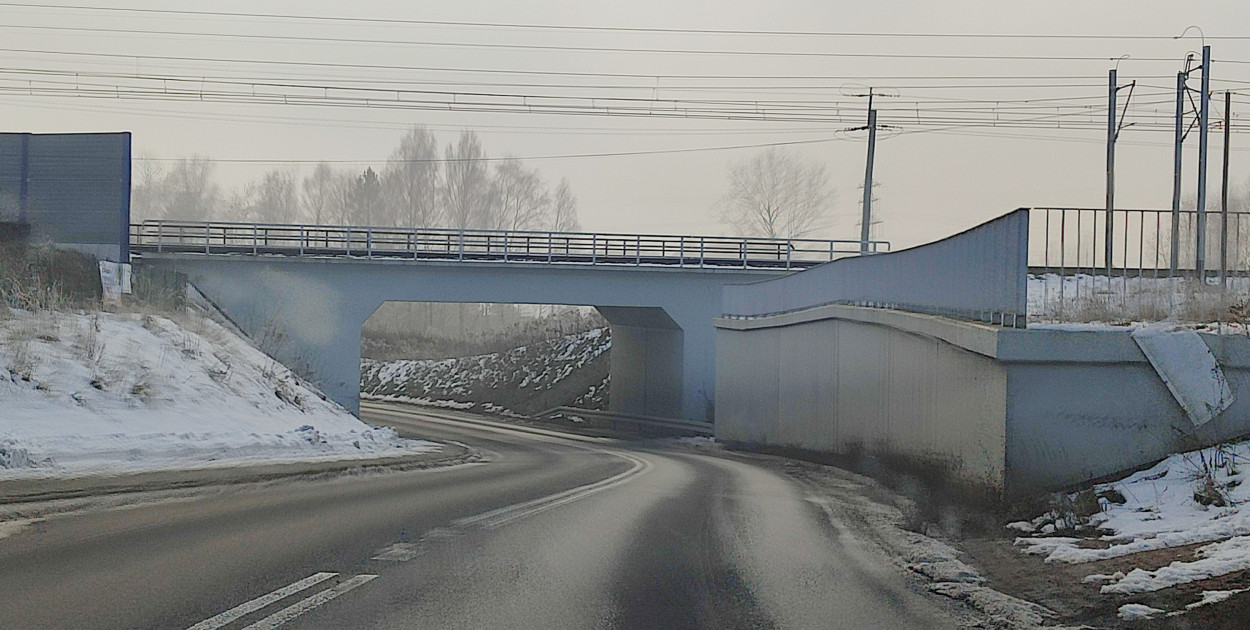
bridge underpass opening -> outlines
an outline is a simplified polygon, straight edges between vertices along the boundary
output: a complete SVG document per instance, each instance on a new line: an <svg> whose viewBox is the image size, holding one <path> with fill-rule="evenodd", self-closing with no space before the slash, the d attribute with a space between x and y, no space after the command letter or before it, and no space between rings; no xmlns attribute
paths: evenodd
<svg viewBox="0 0 1250 630"><path fill-rule="evenodd" d="M716 378L715 319L722 314L722 291L725 286L745 284L791 273L776 269L729 269L716 267L478 261L430 261L405 259L165 252L144 250L140 263L184 274L198 290L252 338L278 336L284 343L272 355L301 371L329 397L355 413L359 408L361 327L385 301L410 302L593 305L613 327L616 349L610 362L612 375L611 408L625 413L706 422L713 418Z"/></svg>
<svg viewBox="0 0 1250 630"><path fill-rule="evenodd" d="M361 400L395 400L445 408L532 415L561 405L662 417L681 417L683 330L661 307L642 307L386 301L361 325Z"/></svg>

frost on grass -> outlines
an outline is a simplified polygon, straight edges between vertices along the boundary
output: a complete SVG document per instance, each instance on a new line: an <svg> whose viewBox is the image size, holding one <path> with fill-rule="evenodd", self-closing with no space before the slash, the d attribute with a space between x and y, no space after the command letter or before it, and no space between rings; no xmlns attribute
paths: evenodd
<svg viewBox="0 0 1250 630"><path fill-rule="evenodd" d="M1027 553L1045 557L1045 561L1076 564L1122 557L1142 552L1206 543L1192 558L1179 559L1163 567L1137 568L1122 574L1088 576L1085 582L1102 582L1101 592L1118 594L1143 593L1250 569L1250 516L1246 503L1250 498L1250 488L1243 484L1245 467L1250 464L1250 441L1173 455L1148 470L1138 472L1121 481L1097 486L1093 490L1100 498L1101 511L1079 522L1079 526L1101 532L1097 539L1107 544L1105 548L1089 548L1081 544L1089 539L1066 535L1018 537L1015 544ZM1013 523L1013 530L1028 531L1026 526ZM1056 533L1069 533L1059 528Z"/></svg>
<svg viewBox="0 0 1250 630"><path fill-rule="evenodd" d="M323 396L282 366L220 325L202 318L183 324L159 316L103 313L87 315L50 311L33 312L13 310L0 326L0 478L69 475L303 459L343 459L435 449L432 443L400 439L392 430L369 427Z"/></svg>

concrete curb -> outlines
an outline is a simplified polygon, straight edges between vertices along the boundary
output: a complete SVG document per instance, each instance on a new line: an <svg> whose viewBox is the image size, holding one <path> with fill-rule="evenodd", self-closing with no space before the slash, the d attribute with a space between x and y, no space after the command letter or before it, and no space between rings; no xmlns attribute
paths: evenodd
<svg viewBox="0 0 1250 630"><path fill-rule="evenodd" d="M441 443L442 449L437 452L359 459L248 465L240 466L150 471L104 476L84 476L65 478L47 478L0 481L0 503L12 503L42 501L128 493L269 481L284 478L321 476L379 469L408 470L450 466L480 460L480 453L463 445L451 443Z"/></svg>

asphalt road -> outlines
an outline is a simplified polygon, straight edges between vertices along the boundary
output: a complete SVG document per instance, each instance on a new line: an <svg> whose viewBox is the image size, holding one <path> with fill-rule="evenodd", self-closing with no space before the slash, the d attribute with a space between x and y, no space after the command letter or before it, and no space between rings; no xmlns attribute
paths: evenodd
<svg viewBox="0 0 1250 630"><path fill-rule="evenodd" d="M678 450L644 449L593 438L571 438L373 410L365 418L427 437L464 442L487 453L489 461L440 469L242 486L189 499L50 518L0 541L0 628L193 628L197 630L293 628L955 628L944 607L915 591L895 567L838 535L790 479L738 459Z"/></svg>

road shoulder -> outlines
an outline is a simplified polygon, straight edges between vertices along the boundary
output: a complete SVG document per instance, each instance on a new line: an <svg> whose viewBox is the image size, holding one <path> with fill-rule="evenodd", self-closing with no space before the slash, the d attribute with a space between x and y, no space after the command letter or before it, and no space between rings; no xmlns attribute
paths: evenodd
<svg viewBox="0 0 1250 630"><path fill-rule="evenodd" d="M700 441L673 441L676 447L745 461L790 477L804 489L807 499L824 512L831 527L844 539L852 540L870 552L877 552L910 578L914 587L944 601L956 615L964 617L965 627L1001 628L1015 630L1060 629L1059 616L1047 607L992 589L978 569L962 560L968 558L963 552L940 540L905 529L906 514L911 508L909 500L872 479L840 468L765 454L726 450Z"/></svg>
<svg viewBox="0 0 1250 630"><path fill-rule="evenodd" d="M202 487L354 473L376 470L407 470L448 466L475 461L482 455L464 444L440 443L441 449L434 451L382 457L285 462L148 471L111 475L97 475L16 479L0 481L0 504L21 503Z"/></svg>

